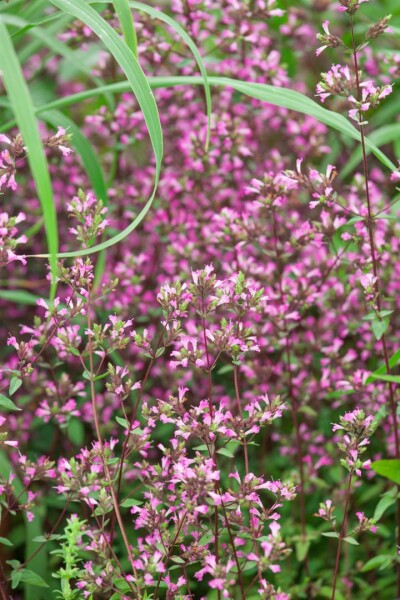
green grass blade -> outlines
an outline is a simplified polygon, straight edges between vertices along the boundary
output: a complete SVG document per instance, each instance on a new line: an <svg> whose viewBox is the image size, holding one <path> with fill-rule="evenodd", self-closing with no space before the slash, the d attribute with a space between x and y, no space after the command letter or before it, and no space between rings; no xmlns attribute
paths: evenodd
<svg viewBox="0 0 400 600"><path fill-rule="evenodd" d="M244 94L257 99L311 116L348 137L360 141L360 135L357 129L344 117L321 107L311 99L293 90L287 90L264 84L246 83L228 78L216 77L209 77L210 85L230 87ZM127 81L111 84L95 90L89 90L60 99L41 107L37 108L39 114L45 110L73 105L105 91L119 93L130 90L130 85ZM122 240L141 222L151 206L152 199L150 199L134 221L123 231L103 243L86 250L60 254L59 257L74 257L88 255L109 247ZM204 80L200 77L156 77L147 79L149 84L153 89L168 87L195 85L202 85ZM367 137L366 145L379 159L383 164L393 171L397 169L390 159L371 141ZM46 254L36 255L45 258ZM8 123L7 128L14 124Z"/></svg>
<svg viewBox="0 0 400 600"><path fill-rule="evenodd" d="M39 40L56 54L73 63L75 67L87 76L94 79L90 68L85 63L83 59L83 53L72 51L68 46L57 39L52 32L48 33L45 29L39 26L35 26L24 19L11 15L6 14L0 16L0 20L10 25L17 26L21 28L32 27L28 33ZM20 59L23 63L25 58L28 58L25 53ZM102 83L101 80L97 79L97 83Z"/></svg>
<svg viewBox="0 0 400 600"><path fill-rule="evenodd" d="M391 143L396 143L400 136L400 123L392 123L394 124L384 126L377 129L370 134L369 140L378 147ZM340 177L345 178L353 172L353 171L362 160L363 156L362 149L358 147L354 151L344 167L340 172ZM371 152L371 148L367 148L367 155Z"/></svg>
<svg viewBox="0 0 400 600"><path fill-rule="evenodd" d="M355 140L360 141L359 131L344 117L322 107L311 99L293 90L289 90L265 84L245 83L233 79L209 76L208 80L211 86L230 87L244 94L271 104L282 107L311 116L330 127ZM39 112L47 109L60 108L73 105L106 91L117 93L129 91L130 87L127 82L119 82L102 87L95 90L87 90L58 100L38 108ZM183 77L149 77L148 82L152 89L203 84L203 79L199 77ZM366 145L386 167L393 171L398 169L393 163L372 141L367 138ZM0 129L4 131L12 126L14 122L10 122Z"/></svg>
<svg viewBox="0 0 400 600"><path fill-rule="evenodd" d="M151 197L134 221L122 232L111 239L84 252L72 253L72 256L80 256L99 251L106 248L123 239L136 228L137 224L145 217L153 202L157 188L160 175L163 153L163 136L157 106L149 84L135 56L125 43L112 28L96 11L81 0L50 0L55 6L85 23L103 42L118 63L128 79L129 87L135 95L143 114L148 130L156 161L156 169L154 187Z"/></svg>
<svg viewBox="0 0 400 600"><path fill-rule="evenodd" d="M138 54L137 51L137 39L133 16L132 12L129 6L128 0L113 0L113 4L119 20L125 42L137 59Z"/></svg>
<svg viewBox="0 0 400 600"><path fill-rule="evenodd" d="M156 181L159 177L163 153L163 136L157 106L149 84L135 56L109 24L91 7L82 0L50 0L55 6L85 23L103 42L120 66L127 78L131 88L137 99L142 111L146 123L156 159Z"/></svg>
<svg viewBox="0 0 400 600"><path fill-rule="evenodd" d="M0 70L2 71L4 84L14 113L19 130L28 149L28 160L31 172L35 183L38 196L41 204L51 268L54 275L56 272L56 257L58 249L58 236L57 219L47 161L39 132L37 120L29 91L26 83L16 54L7 29L4 23L0 22ZM51 293L55 292L55 286Z"/></svg>
<svg viewBox="0 0 400 600"><path fill-rule="evenodd" d="M9 14L0 15L0 19L8 24L20 27L20 29L12 36L13 40L22 32L28 32L34 38L32 42L24 45L19 55L20 64L24 64L28 58L40 50L43 44L49 48L54 54L62 57L76 68L80 72L87 76L95 85L100 86L105 85L102 79L93 75L90 67L86 64L84 52L76 51L71 50L68 46L57 39L58 32L66 27L71 19L70 15L57 14L48 16L53 20L57 20L47 29L42 27L38 24L30 23L25 19ZM115 106L111 95L106 93L104 96L110 109L113 110Z"/></svg>
<svg viewBox="0 0 400 600"><path fill-rule="evenodd" d="M29 305L35 306L37 301L39 297L27 291L22 289L18 290L0 290L0 299L8 301L14 304Z"/></svg>
<svg viewBox="0 0 400 600"><path fill-rule="evenodd" d="M204 89L206 102L207 120L206 150L208 149L211 129L211 118L212 106L210 86L205 65L198 48L192 39L181 25L168 15L159 10L140 2L129 0L129 6L139 11L144 12L153 18L161 21L168 25L177 33L190 49L196 61L204 81ZM109 0L101 0L105 3L109 3Z"/></svg>

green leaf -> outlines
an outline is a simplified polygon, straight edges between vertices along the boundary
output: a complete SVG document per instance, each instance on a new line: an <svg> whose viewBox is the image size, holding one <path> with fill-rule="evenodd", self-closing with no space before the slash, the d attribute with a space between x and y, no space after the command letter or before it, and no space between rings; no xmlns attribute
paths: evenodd
<svg viewBox="0 0 400 600"><path fill-rule="evenodd" d="M41 204L44 221L51 268L54 276L56 272L56 256L58 249L58 236L57 219L48 167L31 97L25 79L6 26L0 21L0 69L2 73L3 81L14 113L19 130L28 149L27 158ZM55 287L53 283L52 294L55 295Z"/></svg>
<svg viewBox="0 0 400 600"><path fill-rule="evenodd" d="M311 417L315 417L318 415L317 411L310 406L306 405L304 405L300 407L298 411L299 412Z"/></svg>
<svg viewBox="0 0 400 600"><path fill-rule="evenodd" d="M363 567L362 566L361 572L367 572L377 568L380 570L382 570L392 565L396 557L393 555L378 555L367 561Z"/></svg>
<svg viewBox="0 0 400 600"><path fill-rule="evenodd" d="M353 537L349 536L345 537L344 536L343 541L344 541L352 545L359 545L359 541L358 543Z"/></svg>
<svg viewBox="0 0 400 600"><path fill-rule="evenodd" d="M214 534L210 532L206 533L200 538L198 544L201 547L206 545L210 543L214 538Z"/></svg>
<svg viewBox="0 0 400 600"><path fill-rule="evenodd" d="M380 520L386 510L391 506L396 503L397 490L393 489L386 493L385 493L379 501L375 509L373 519L376 521Z"/></svg>
<svg viewBox="0 0 400 600"><path fill-rule="evenodd" d="M22 380L18 377L15 376L11 378L9 389L9 393L11 396L20 388L22 384Z"/></svg>
<svg viewBox="0 0 400 600"><path fill-rule="evenodd" d="M390 125L386 125L375 130L370 134L369 139L378 147L394 142L400 137L400 123L391 123ZM339 176L344 179L350 174L351 174L363 158L362 147L357 147L346 162L344 166L340 171ZM366 150L368 156L371 150L368 147Z"/></svg>
<svg viewBox="0 0 400 600"><path fill-rule="evenodd" d="M34 572L28 569L23 569L23 570L19 572L22 574L21 581L28 584L38 587L45 587L45 588L49 587L47 583L40 576Z"/></svg>
<svg viewBox="0 0 400 600"><path fill-rule="evenodd" d="M232 452L225 448L220 448L222 449L217 450L217 453L227 457L230 458L234 458L234 454Z"/></svg>
<svg viewBox="0 0 400 600"><path fill-rule="evenodd" d="M11 573L11 587L12 589L16 589L21 581L22 577L22 571L18 570L13 570Z"/></svg>
<svg viewBox="0 0 400 600"><path fill-rule="evenodd" d="M38 543L46 543L50 541L53 541L58 540L62 538L62 534L52 534L50 535L40 535L35 537L32 541Z"/></svg>
<svg viewBox="0 0 400 600"><path fill-rule="evenodd" d="M120 503L120 507L129 508L135 506L139 506L143 504L143 501L132 498L128 498Z"/></svg>
<svg viewBox="0 0 400 600"><path fill-rule="evenodd" d="M339 538L339 533L335 532L325 532L327 533L322 533L323 536L333 538Z"/></svg>
<svg viewBox="0 0 400 600"><path fill-rule="evenodd" d="M383 459L373 462L370 467L378 474L400 485L400 459Z"/></svg>
<svg viewBox="0 0 400 600"><path fill-rule="evenodd" d="M389 325L389 319L385 318L381 320L375 319L371 324L373 332L377 340L380 340L384 334L387 330Z"/></svg>
<svg viewBox="0 0 400 600"><path fill-rule="evenodd" d="M371 383L377 375L383 374L387 374L386 365L384 364L380 367L369 376L366 381L367 384ZM400 350L397 350L389 359L389 368L393 368L399 364L400 360Z"/></svg>
<svg viewBox="0 0 400 600"><path fill-rule="evenodd" d="M303 562L307 556L310 545L310 541L308 540L304 540L297 542L295 546L297 559L299 562Z"/></svg>
<svg viewBox="0 0 400 600"><path fill-rule="evenodd" d="M0 290L0 298L11 302L15 304L30 305L35 305L39 297L24 290Z"/></svg>
<svg viewBox="0 0 400 600"><path fill-rule="evenodd" d="M125 419L117 416L116 419L117 423L121 425L123 427L127 429L129 429L130 425L128 421Z"/></svg>
<svg viewBox="0 0 400 600"><path fill-rule="evenodd" d="M16 406L12 400L1 394L0 395L0 406L7 409L12 410L18 411L22 410L22 409Z"/></svg>
<svg viewBox="0 0 400 600"><path fill-rule="evenodd" d="M370 375L369 379L374 380L378 380L395 383L400 383L400 376L391 375L381 374L378 375L374 373Z"/></svg>
<svg viewBox="0 0 400 600"><path fill-rule="evenodd" d="M132 12L130 11L128 0L113 0L113 4L119 20L121 25L122 32L125 40L125 42L137 59L137 39Z"/></svg>
<svg viewBox="0 0 400 600"><path fill-rule="evenodd" d="M13 544L10 540L6 539L8 538L0 537L0 544L2 544L6 546L13 546Z"/></svg>

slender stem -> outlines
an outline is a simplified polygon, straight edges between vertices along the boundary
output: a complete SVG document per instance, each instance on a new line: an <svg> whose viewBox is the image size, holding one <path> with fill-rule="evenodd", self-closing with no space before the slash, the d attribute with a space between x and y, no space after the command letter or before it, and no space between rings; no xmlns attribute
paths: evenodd
<svg viewBox="0 0 400 600"><path fill-rule="evenodd" d="M174 538L168 550L167 555L164 562L165 566L166 566L172 554L175 545L177 541L187 515L187 511L185 511L182 517L179 522ZM158 580L156 586L154 594L154 600L157 600L158 596L159 587L161 582L163 573L161 571Z"/></svg>
<svg viewBox="0 0 400 600"><path fill-rule="evenodd" d="M129 422L129 431L132 429L132 426L137 414L138 409L140 404L143 392L150 374L151 369L155 362L157 352L160 347L167 325L165 325L158 339L153 358L149 362L139 391L138 398L136 402L131 416ZM125 437L119 462L118 471L116 491L117 501L119 498L122 480L123 467L125 459L128 455L128 449L129 434ZM111 519L110 526L110 539L113 539L115 528L116 514L114 513Z"/></svg>
<svg viewBox="0 0 400 600"><path fill-rule="evenodd" d="M210 418L213 419L214 411L213 404L212 389L211 365L206 332L206 324L204 314L205 307L203 301L202 310L202 328L207 364L208 386L208 400L209 404ZM214 528L215 560L218 565L219 562L219 531L218 508L219 507L215 506L214 513ZM217 463L216 448L216 441L215 439L213 452L211 454L210 452L216 468ZM216 493L218 493L218 484L216 481L214 488ZM221 596L220 590L217 590L217 598L220 600Z"/></svg>
<svg viewBox="0 0 400 600"><path fill-rule="evenodd" d="M238 379L239 375L239 370L237 365L235 363L234 368L234 377L235 393L238 412L239 417L242 418L242 411L240 399L239 387L239 383ZM248 450L246 438L244 436L243 441L243 446L245 463L245 467L246 475L250 474L249 473L249 467Z"/></svg>
<svg viewBox="0 0 400 600"><path fill-rule="evenodd" d="M288 384L289 400L291 404L292 412L292 422L295 438L297 463L299 472L300 483L299 490L300 512L301 528L302 536L306 538L306 517L304 487L305 479L304 470L302 445L298 415L298 405L294 395L294 389L292 377L291 358L290 333L288 329L285 317L283 318L283 329L285 341L286 368L288 379ZM281 254L278 242L278 230L275 210L272 208L274 240L278 277L280 301L281 306L284 303L285 297L283 286L282 269L283 271ZM306 569L308 569L308 564L305 560Z"/></svg>
<svg viewBox="0 0 400 600"><path fill-rule="evenodd" d="M349 472L345 501L344 509L344 513L339 536L334 572L332 592L331 600L335 600L337 580L340 562L340 558L341 552L342 542L345 536L346 525L347 517L347 513L350 497L352 478L353 473Z"/></svg>
<svg viewBox="0 0 400 600"><path fill-rule="evenodd" d="M359 126L363 159L363 165L368 216L367 223L373 272L374 275L377 279L377 303L378 313L381 309L381 300L379 280L379 273L377 256L375 244L373 226L374 222L371 207L371 202L369 190L369 173L365 139L364 127L362 123L362 117L359 113ZM397 413L397 404L395 398L394 385L390 382L388 382L390 411L392 419L395 443L395 455L396 459L400 459L400 450L399 427ZM353 16L350 16L350 25L352 41L353 57L357 90L358 102L361 98L361 89L359 77L359 72L356 41L355 40ZM390 368L388 348L385 334L383 334L381 340L383 355L387 374L390 374ZM400 546L400 498L397 501L397 546ZM397 565L397 596L400 597L400 562ZM400 490L400 485L397 489Z"/></svg>
<svg viewBox="0 0 400 600"><path fill-rule="evenodd" d="M92 404L92 408L96 433L99 445L104 471L108 480L108 483L111 495L116 518L120 527L121 534L128 554L129 560L134 572L136 581L138 579L136 570L133 564L133 556L120 511L117 497L112 480L111 475L104 451L104 446L101 434L96 402L96 395L94 383L94 374L93 347L92 336L89 332L88 341L90 376L90 385ZM89 290L87 306L87 318L88 330L92 331L91 316L91 295Z"/></svg>

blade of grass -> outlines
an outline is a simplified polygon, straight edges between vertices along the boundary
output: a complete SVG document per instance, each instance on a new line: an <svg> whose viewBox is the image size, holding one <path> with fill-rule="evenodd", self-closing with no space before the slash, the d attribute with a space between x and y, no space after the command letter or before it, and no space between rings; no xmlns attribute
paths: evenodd
<svg viewBox="0 0 400 600"><path fill-rule="evenodd" d="M359 140L359 131L344 117L321 107L314 101L296 91L279 88L265 84L247 84L233 79L218 77L209 77L209 84L221 87L230 87L246 95L274 105L279 106L311 116L323 123L352 139ZM130 85L127 81L108 85L96 90L88 90L50 103L37 109L39 114L45 110L73 105L106 90L111 92L118 93L130 90ZM59 257L66 258L89 255L111 246L121 241L139 225L150 208L152 201L149 201L131 224L124 230L110 239L89 249L80 251L58 254ZM147 79L149 84L153 89L161 88L203 84L203 79L199 77L155 77ZM379 159L383 164L393 171L397 170L391 160L373 144L370 140L366 139L366 145ZM10 122L0 130L5 130L14 124ZM46 254L37 255L37 257L47 258Z"/></svg>
<svg viewBox="0 0 400 600"><path fill-rule="evenodd" d="M85 63L83 59L83 53L70 50L67 45L59 41L52 33L48 33L45 29L39 26L34 26L24 19L11 15L5 14L7 15L0 15L0 19L5 23L23 28L31 26L29 34L37 38L56 54L73 63L76 68L77 68L97 84L102 84L103 82L98 78L93 77L91 70ZM24 52L24 56L20 57L22 63L27 56Z"/></svg>
<svg viewBox="0 0 400 600"><path fill-rule="evenodd" d="M133 16L132 12L129 6L128 0L113 0L113 4L119 20L125 42L132 52L136 58L138 57L137 46L137 39Z"/></svg>
<svg viewBox="0 0 400 600"><path fill-rule="evenodd" d="M129 0L129 2L124 1L132 8L144 12L153 18L162 21L170 27L177 33L190 49L196 61L203 79L206 104L207 118L207 133L205 146L207 151L209 145L211 126L211 118L212 106L210 86L208 79L207 71L205 65L198 48L192 39L181 25L167 14L157 9L140 2ZM111 0L99 0L107 5Z"/></svg>
<svg viewBox="0 0 400 600"><path fill-rule="evenodd" d="M356 128L344 117L321 107L311 99L293 90L284 90L265 84L248 84L232 79L209 76L208 80L211 86L231 87L244 94L264 101L270 104L282 107L311 116L348 137L359 141L359 134ZM113 93L122 93L130 90L130 84L126 82L117 82L97 89L87 90L51 102L36 109L38 114L46 110L74 105L106 91ZM201 77L177 77L148 77L148 83L152 89L204 84ZM397 170L393 162L368 139L366 139L367 146L387 168L393 171ZM6 131L16 124L11 121L0 127L0 131Z"/></svg>
<svg viewBox="0 0 400 600"><path fill-rule="evenodd" d="M400 123L394 123L390 125L386 125L375 130L370 134L369 139L372 142L378 147L391 143L397 142L400 136ZM351 155L345 165L341 170L339 175L341 178L345 178L352 173L352 172L362 160L362 148L357 147ZM367 149L367 154L371 153L371 148Z"/></svg>
<svg viewBox="0 0 400 600"><path fill-rule="evenodd" d="M7 29L4 23L0 22L0 70L2 71L4 84L14 113L19 130L28 149L28 161L42 209L51 269L54 276L56 272L56 256L58 249L58 233L57 220L48 166L42 142L40 136L36 117L30 94L28 89L16 54ZM55 284L52 284L52 297L55 293Z"/></svg>
<svg viewBox="0 0 400 600"><path fill-rule="evenodd" d="M157 107L154 97L148 82L135 56L125 43L107 22L91 7L81 0L51 0L53 5L85 23L100 38L116 60L128 79L129 87L136 96L147 126L156 162L156 168L153 192L142 210L133 222L121 233L100 245L96 246L94 250L90 249L82 254L91 253L107 248L128 235L146 215L154 200L160 175L163 153L163 139L161 125Z"/></svg>
<svg viewBox="0 0 400 600"><path fill-rule="evenodd" d="M30 23L25 19L11 15L5 14L0 16L0 19L8 24L20 27L20 30L13 34L12 38L15 39L19 33L26 30L34 38L33 42L24 46L19 55L19 59L22 65L31 56L40 50L42 43L52 50L54 54L62 57L69 62L79 71L86 75L95 85L100 86L105 85L102 79L93 75L91 69L85 62L83 53L69 49L68 46L57 39L56 34L66 26L70 20L70 16L61 14L51 15L52 19L58 17L57 22L47 29L41 27L37 25ZM113 100L112 95L106 92L105 99L111 111L115 106ZM60 18L64 16L64 19Z"/></svg>
<svg viewBox="0 0 400 600"><path fill-rule="evenodd" d="M0 290L0 299L4 300L9 301L15 304L30 305L34 306L39 298L39 297L25 290Z"/></svg>

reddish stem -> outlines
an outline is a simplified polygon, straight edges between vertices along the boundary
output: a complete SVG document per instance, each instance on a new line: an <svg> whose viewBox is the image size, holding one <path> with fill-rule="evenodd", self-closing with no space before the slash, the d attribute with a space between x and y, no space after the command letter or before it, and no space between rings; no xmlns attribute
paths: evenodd
<svg viewBox="0 0 400 600"><path fill-rule="evenodd" d="M365 136L361 113L359 115L359 126L363 159L363 166L368 216L367 223L373 272L374 275L377 279L376 290L377 288L377 303L378 313L381 309L381 299L379 285L379 274L378 263L375 244L373 226L374 222L371 207L371 202L369 190L369 173L365 140ZM396 459L400 459L400 448L399 429L394 388L393 384L389 381L388 385L389 391L389 401L390 409L393 425L395 444L395 455ZM361 89L359 77L359 72L356 43L355 39L353 17L350 15L350 27L351 31L353 55L358 101L361 99ZM385 334L383 334L381 340L383 355L387 374L390 374L390 368L388 348ZM397 501L397 546L400 546L400 498ZM400 596L400 565L398 562L397 567L397 596Z"/></svg>
<svg viewBox="0 0 400 600"><path fill-rule="evenodd" d="M352 478L352 471L349 474L345 500L344 513L338 542L338 546L336 556L335 567L334 572L332 593L331 600L335 599L337 580L340 562L340 558L342 543L345 536L346 523L347 517L347 512L350 498L350 494Z"/></svg>

